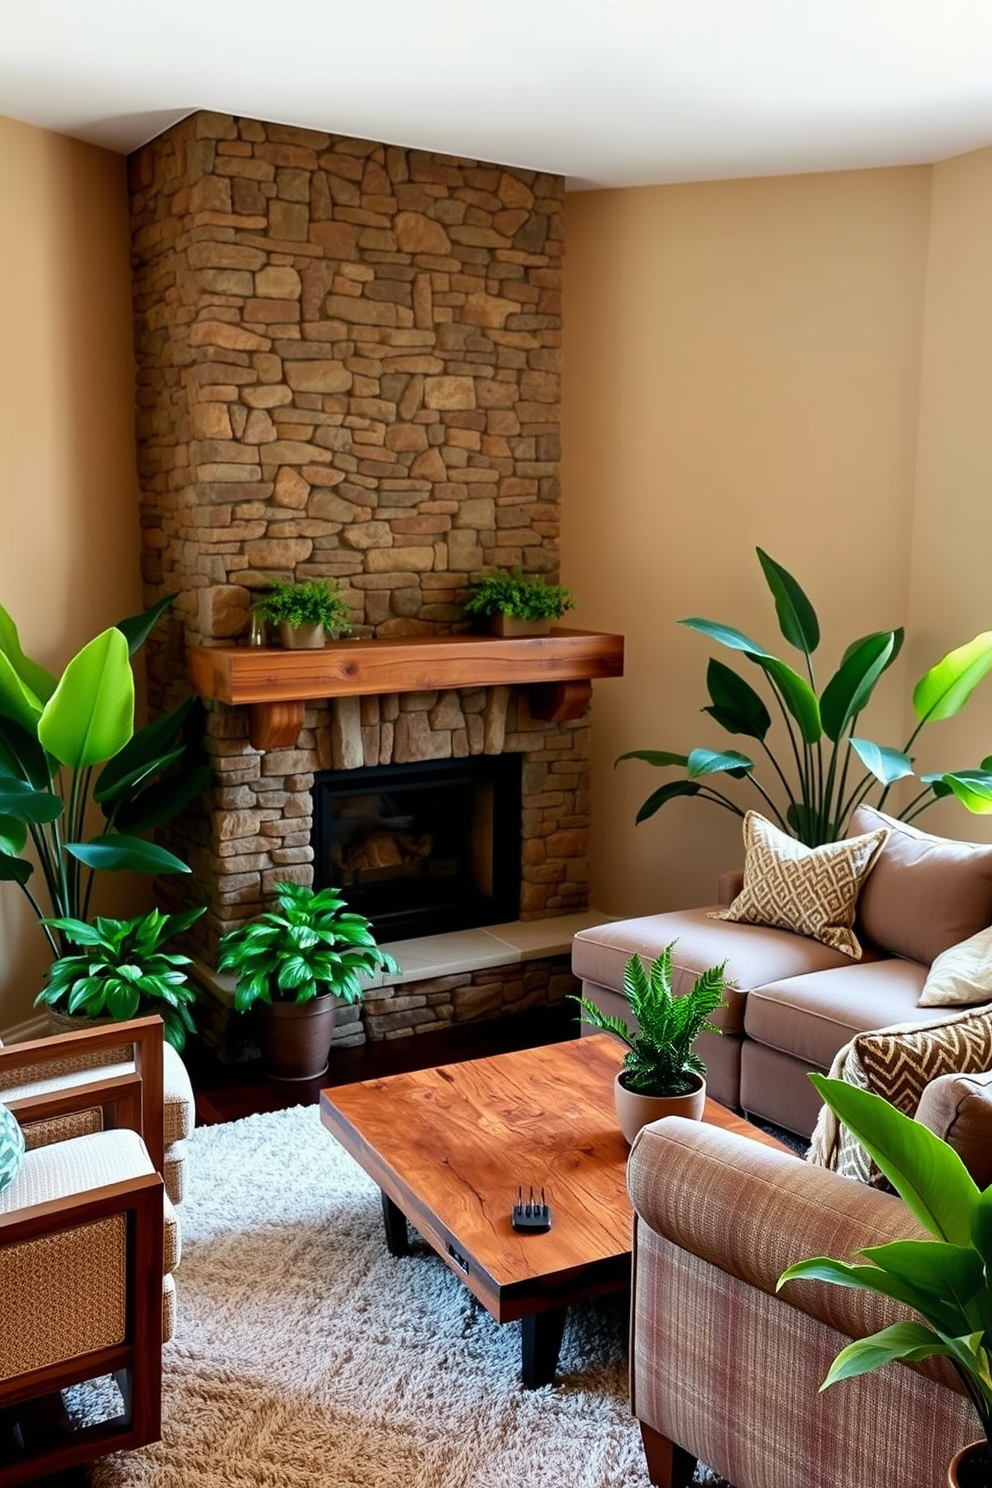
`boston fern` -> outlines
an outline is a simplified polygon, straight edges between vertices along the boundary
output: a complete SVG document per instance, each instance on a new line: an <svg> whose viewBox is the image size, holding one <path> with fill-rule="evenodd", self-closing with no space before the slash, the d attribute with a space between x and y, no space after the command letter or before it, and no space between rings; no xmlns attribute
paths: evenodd
<svg viewBox="0 0 992 1488"><path fill-rule="evenodd" d="M691 990L680 996L673 995L671 984L673 941L662 952L647 971L638 955L632 956L624 969L623 990L639 1026L635 1032L618 1016L607 1014L586 998L573 998L581 1005L583 1022L618 1037L627 1045L620 1080L631 1091L650 1096L670 1096L688 1093L696 1086L693 1076L705 1077L705 1063L691 1046L701 1032L722 1032L709 1021L709 1014L725 1005L722 997L729 984L724 975L726 962L704 971Z"/></svg>
<svg viewBox="0 0 992 1488"><path fill-rule="evenodd" d="M378 968L397 975L400 969L392 957L377 946L368 920L360 914L348 912L344 901L333 888L319 890L291 883L276 884L276 908L264 912L254 920L222 936L217 970L234 974L236 978L235 1006L240 1013L248 1010L256 1001L305 1003L329 991L348 1004L360 1001L364 991L359 974L372 975Z"/></svg>
<svg viewBox="0 0 992 1488"><path fill-rule="evenodd" d="M487 617L503 614L526 621L560 618L566 610L574 608L575 602L570 589L566 586L547 584L540 575L527 575L518 567L511 571L497 570L471 585L464 608L467 613Z"/></svg>
<svg viewBox="0 0 992 1488"><path fill-rule="evenodd" d="M255 609L264 619L273 623L287 623L294 627L321 624L328 631L342 636L350 633L349 608L340 595L340 582L336 579L322 579L295 583L270 582L268 589L262 592L255 602Z"/></svg>
<svg viewBox="0 0 992 1488"><path fill-rule="evenodd" d="M124 1021L149 1013L158 1013L164 1021L164 1036L179 1052L184 1048L187 1033L196 1031L190 1010L196 999L195 991L188 983L185 969L191 962L187 955L161 950L163 943L186 931L204 911L203 906L172 915L156 910L123 921L99 916L92 925L72 918L54 918L44 923L59 932L64 942L80 948L79 954L62 954L51 967L46 985L35 1001L66 1013Z"/></svg>
<svg viewBox="0 0 992 1488"><path fill-rule="evenodd" d="M857 725L878 681L899 655L904 635L902 628L873 633L850 643L835 674L818 692L812 659L821 638L815 609L794 577L760 548L756 549L784 638L802 654L806 678L736 628L703 618L689 618L679 622L745 658L760 670L785 727L784 757L776 757L767 741L773 718L760 694L735 670L712 658L706 675L710 705L703 710L728 733L757 741L775 777L764 784L757 779L755 762L739 750L696 748L687 754L638 749L619 756L663 768L680 767L686 775L659 788L642 803L636 821L644 821L677 796L698 796L743 817L746 811L713 785L719 775L746 780L761 794L764 809L784 829L812 848L842 838L853 810L875 792L874 806L882 808L894 783L914 776L913 746L924 725L955 716L992 666L992 631L985 631L943 657L918 682L911 697L918 722L901 748L880 745L860 735ZM943 771L919 776L920 788L898 814L909 822L940 798L954 795L973 813L992 814L992 758L988 756L977 769Z"/></svg>

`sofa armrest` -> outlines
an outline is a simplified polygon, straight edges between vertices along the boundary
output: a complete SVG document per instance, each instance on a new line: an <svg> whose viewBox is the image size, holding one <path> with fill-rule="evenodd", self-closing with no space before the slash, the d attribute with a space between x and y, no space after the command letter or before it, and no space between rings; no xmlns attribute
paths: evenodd
<svg viewBox="0 0 992 1488"><path fill-rule="evenodd" d="M984 1189L992 1182L992 1072L968 1074L946 1074L930 1082L925 1088L914 1118L950 1145L959 1155L979 1188Z"/></svg>
<svg viewBox="0 0 992 1488"><path fill-rule="evenodd" d="M674 1116L643 1130L634 1143L628 1166L628 1190L639 1220L671 1242L757 1289L773 1294L781 1272L798 1260L822 1254L845 1260L862 1248L900 1239L929 1238L897 1195L883 1193L733 1133ZM787 1284L781 1299L854 1339L910 1315L906 1309L876 1296L804 1279Z"/></svg>
<svg viewBox="0 0 992 1488"><path fill-rule="evenodd" d="M735 869L720 874L718 881L718 903L721 908L727 908L742 890L744 877L743 869Z"/></svg>

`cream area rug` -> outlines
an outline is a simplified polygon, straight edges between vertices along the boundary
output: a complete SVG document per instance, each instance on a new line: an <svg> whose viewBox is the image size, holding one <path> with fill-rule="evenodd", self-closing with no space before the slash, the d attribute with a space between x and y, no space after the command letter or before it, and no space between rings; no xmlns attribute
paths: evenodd
<svg viewBox="0 0 992 1488"><path fill-rule="evenodd" d="M519 1488L532 1483L568 1484L570 1488L649 1488L636 1426L626 1401L626 1306L621 1299L574 1309L567 1324L557 1382L530 1392L519 1383L519 1325L498 1326L426 1245L417 1241L406 1259L392 1258L386 1249L378 1190L320 1124L317 1107L300 1107L195 1131L190 1143L188 1195L182 1207L183 1255L177 1278L180 1326L164 1353L163 1441L149 1448L104 1459L91 1468L93 1488Z"/></svg>

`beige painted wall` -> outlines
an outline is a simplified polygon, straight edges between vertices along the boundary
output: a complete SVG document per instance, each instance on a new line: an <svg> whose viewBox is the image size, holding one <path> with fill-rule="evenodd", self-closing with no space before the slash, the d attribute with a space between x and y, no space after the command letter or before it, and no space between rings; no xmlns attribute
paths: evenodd
<svg viewBox="0 0 992 1488"><path fill-rule="evenodd" d="M79 646L116 619L142 608L132 414L134 397L125 163L120 156L0 117L0 323L4 330L0 377L0 601L16 621L27 653L58 671ZM15 885L0 884L0 1031L27 1019L47 962L44 939ZM145 886L124 889L129 913Z"/></svg>
<svg viewBox="0 0 992 1488"><path fill-rule="evenodd" d="M706 658L718 650L674 622L693 613L735 624L780 654L787 653L753 550L759 544L796 574L818 608L824 634L818 680L826 680L850 639L908 619L922 331L926 281L931 172L925 167L576 194L567 198L562 573L580 597L576 623L626 634L626 677L594 685L593 902L605 912L628 914L706 902L720 868L742 861L739 820L715 806L683 799L635 829L639 802L674 773L612 760L625 749L737 745L704 715ZM886 679L863 729L881 742L895 743L902 729L906 678L900 661ZM733 787L743 804L762 804L753 789Z"/></svg>

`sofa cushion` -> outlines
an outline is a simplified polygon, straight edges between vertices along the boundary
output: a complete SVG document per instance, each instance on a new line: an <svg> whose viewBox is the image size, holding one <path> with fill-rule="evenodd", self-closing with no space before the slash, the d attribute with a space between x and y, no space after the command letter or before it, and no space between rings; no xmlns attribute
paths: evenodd
<svg viewBox="0 0 992 1488"><path fill-rule="evenodd" d="M574 938L572 948L572 970L579 979L615 991L622 990L624 966L633 953L650 962L672 941L676 942L672 959L672 988L678 996L689 990L700 973L726 960L726 974L736 984L725 995L728 1006L713 1013L712 1021L726 1032L737 1033L743 1030L744 1008L749 989L769 981L851 964L843 954L806 937L763 926L730 923L714 924L707 909L695 909L614 921L579 932Z"/></svg>
<svg viewBox="0 0 992 1488"><path fill-rule="evenodd" d="M957 841L930 835L863 804L854 813L849 827L853 836L884 827L890 832L860 897L857 921L865 936L882 949L929 966L940 953L992 924L992 845Z"/></svg>
<svg viewBox="0 0 992 1488"><path fill-rule="evenodd" d="M916 1113L916 1119L953 1148L961 1158L976 1184L982 1189L992 1184L992 1072L972 1074L946 1074L931 1081L923 1091Z"/></svg>
<svg viewBox="0 0 992 1488"><path fill-rule="evenodd" d="M807 847L752 810L744 818L745 864L743 890L726 910L713 912L713 918L771 926L809 936L858 961L862 950L852 929L860 890L888 836L885 827L816 848Z"/></svg>
<svg viewBox="0 0 992 1488"><path fill-rule="evenodd" d="M992 1008L964 1010L914 1027L904 1024L857 1035L836 1057L829 1074L877 1094L908 1116L915 1116L926 1086L941 1075L979 1073L992 1070ZM875 1186L888 1186L862 1146L825 1106L813 1136L809 1160Z"/></svg>
<svg viewBox="0 0 992 1488"><path fill-rule="evenodd" d="M919 999L921 1007L973 1005L992 1001L992 928L986 928L975 935L941 953L935 960L931 967Z"/></svg>

